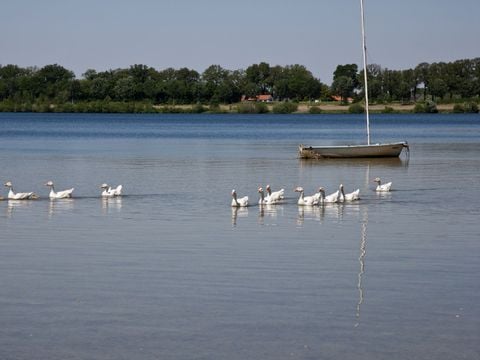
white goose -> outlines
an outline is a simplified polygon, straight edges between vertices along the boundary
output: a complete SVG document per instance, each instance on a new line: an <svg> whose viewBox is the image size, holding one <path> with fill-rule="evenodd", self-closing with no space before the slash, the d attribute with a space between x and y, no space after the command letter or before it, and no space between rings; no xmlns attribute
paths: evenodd
<svg viewBox="0 0 480 360"><path fill-rule="evenodd" d="M258 202L259 205L273 204L269 201L272 200L268 197L265 197L264 191L262 187L259 187L258 190L259 195L260 193L260 198Z"/></svg>
<svg viewBox="0 0 480 360"><path fill-rule="evenodd" d="M104 183L103 183L100 188L103 189L102 194L101 192L102 197L111 197L120 196L122 191L122 185L119 185L115 188L110 187L108 184Z"/></svg>
<svg viewBox="0 0 480 360"><path fill-rule="evenodd" d="M279 201L284 199L284 190L283 188L277 191L273 192L272 191L270 185L267 185L266 187L267 195L267 200L269 197L269 201L272 203L280 202Z"/></svg>
<svg viewBox="0 0 480 360"><path fill-rule="evenodd" d="M50 191L49 195L50 199L54 199L71 198L74 190L74 188L69 189L57 192L55 190L53 180L52 182L51 180L46 183L43 185L50 187Z"/></svg>
<svg viewBox="0 0 480 360"><path fill-rule="evenodd" d="M248 205L248 196L245 196L241 198L237 198L237 195L235 189L233 189L231 195L232 193L232 199L233 197L231 204L232 207L247 207Z"/></svg>
<svg viewBox="0 0 480 360"><path fill-rule="evenodd" d="M318 203L318 196L317 198L316 194L311 196L304 196L304 190L302 187L298 187L294 189L295 192L299 192L300 194L297 204L303 206L308 206L317 205Z"/></svg>
<svg viewBox="0 0 480 360"><path fill-rule="evenodd" d="M318 189L318 193L316 195L318 199L318 202L322 204L331 203L335 203L339 202L340 195L340 191L338 190L335 192L327 196L325 195L325 191L323 187L321 187Z"/></svg>
<svg viewBox="0 0 480 360"><path fill-rule="evenodd" d="M339 198L339 202L349 202L353 201L358 200L360 199L359 194L360 190L358 189L350 193L346 194L345 195L343 184L340 184L339 188L340 194Z"/></svg>
<svg viewBox="0 0 480 360"><path fill-rule="evenodd" d="M8 181L3 185L9 188L8 197L8 199L13 200L19 200L36 199L39 197L33 192L15 193L13 189L13 185L12 185L11 181Z"/></svg>
<svg viewBox="0 0 480 360"><path fill-rule="evenodd" d="M379 192L388 192L390 191L392 186L392 182L384 183L386 184L381 184L381 179L378 177L373 180L376 184L377 183L376 191Z"/></svg>

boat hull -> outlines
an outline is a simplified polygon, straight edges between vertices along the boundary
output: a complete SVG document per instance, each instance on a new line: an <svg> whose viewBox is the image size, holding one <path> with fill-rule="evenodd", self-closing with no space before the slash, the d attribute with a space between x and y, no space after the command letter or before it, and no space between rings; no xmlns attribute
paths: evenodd
<svg viewBox="0 0 480 360"><path fill-rule="evenodd" d="M395 143L381 144L359 145L331 146L309 146L299 145L299 157L306 159L339 158L371 158L394 157L399 157L403 149L408 148L408 144L405 142L399 142Z"/></svg>

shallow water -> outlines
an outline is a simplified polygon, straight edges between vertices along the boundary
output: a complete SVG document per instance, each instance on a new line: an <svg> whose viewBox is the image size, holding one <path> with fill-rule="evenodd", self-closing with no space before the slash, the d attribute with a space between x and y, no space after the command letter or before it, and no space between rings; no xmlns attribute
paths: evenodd
<svg viewBox="0 0 480 360"><path fill-rule="evenodd" d="M412 156L393 160L302 161L296 158L297 144L332 144L362 142L365 135L362 116L122 115L0 114L0 181L11 180L17 191L34 191L42 197L34 201L0 201L0 359L470 359L479 359L480 311L480 229L479 220L480 118L476 115L383 115L372 118L373 141L409 140ZM343 182L347 191L362 190L359 203L310 208L297 207L294 186L302 185L308 195L322 185L331 193ZM256 187L269 183L274 189L285 188L287 197L284 204L258 208ZM44 183L51 178L59 190L74 186L74 199L50 201ZM100 183L123 184L125 197L105 201L99 198ZM251 208L230 209L231 189L250 197ZM393 183L394 192L378 195L371 180L378 176Z"/></svg>

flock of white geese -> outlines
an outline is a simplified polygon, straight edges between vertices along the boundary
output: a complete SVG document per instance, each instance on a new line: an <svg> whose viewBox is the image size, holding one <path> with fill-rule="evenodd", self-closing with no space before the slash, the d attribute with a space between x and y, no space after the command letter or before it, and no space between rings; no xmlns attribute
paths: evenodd
<svg viewBox="0 0 480 360"><path fill-rule="evenodd" d="M311 206L338 203L353 202L360 199L360 190L358 189L349 193L345 193L343 184L340 184L338 190L331 194L326 195L324 187L320 187L316 193L310 196L305 196L303 187L297 187L293 190L299 193L297 204L301 206ZM272 205L280 203L285 199L285 190L281 189L277 191L272 192L270 185L266 185L266 194L262 187L258 188L258 192L260 195L258 202L259 205ZM233 189L231 207L245 207L249 206L249 200L248 196L238 197L235 189ZM377 177L373 181L377 184L376 188L376 192L391 192L392 182L382 184L381 179Z"/></svg>
<svg viewBox="0 0 480 360"><path fill-rule="evenodd" d="M39 197L36 193L32 192L14 192L12 181L8 181L3 185L9 189L7 197L8 200L29 200L38 199ZM51 199L58 199L71 198L73 195L74 188L72 188L60 191L56 191L53 181L50 180L44 184L46 186L50 188L49 197ZM101 196L106 198L111 197L122 196L122 185L117 185L119 186L113 188L105 183L100 186L101 191ZM4 200L3 199L0 195L0 200Z"/></svg>

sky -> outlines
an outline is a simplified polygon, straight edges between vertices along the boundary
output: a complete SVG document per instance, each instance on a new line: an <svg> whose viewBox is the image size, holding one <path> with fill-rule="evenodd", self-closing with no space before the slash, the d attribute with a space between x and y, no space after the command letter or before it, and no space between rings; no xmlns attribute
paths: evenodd
<svg viewBox="0 0 480 360"><path fill-rule="evenodd" d="M303 65L324 83L331 84L333 73L338 64L362 63L360 0L153 0L3 0L0 12L0 65L14 64L24 67L58 64L74 72L79 79L88 68L102 71L142 64L161 70L171 67L177 69L184 67L202 72L211 65L217 65L230 70L245 69L250 65L262 62L283 66L297 64ZM397 70L413 68L421 62L445 62L480 57L480 0L365 0L365 8L368 61L389 69Z"/></svg>

